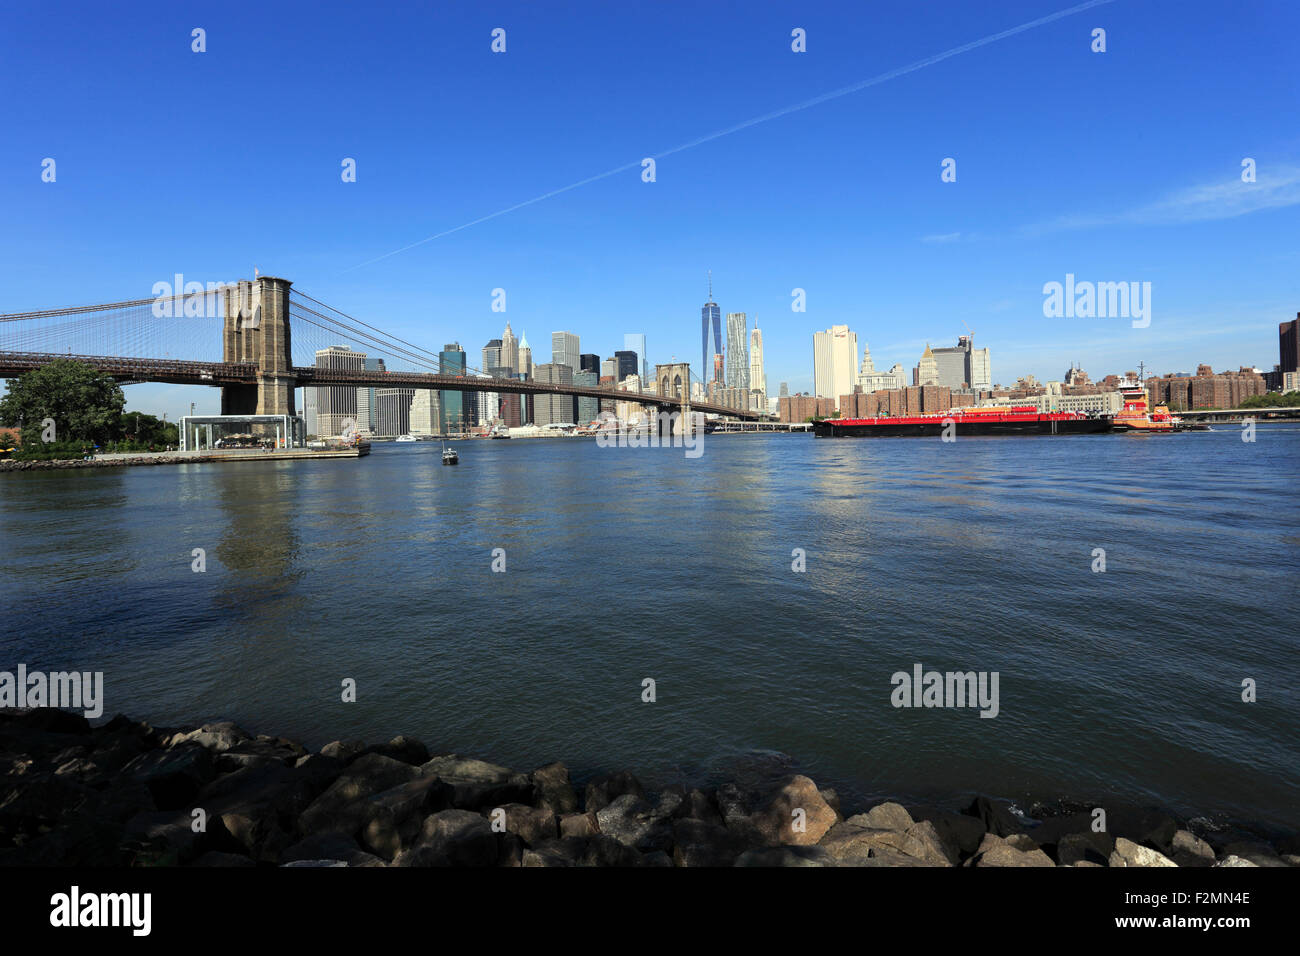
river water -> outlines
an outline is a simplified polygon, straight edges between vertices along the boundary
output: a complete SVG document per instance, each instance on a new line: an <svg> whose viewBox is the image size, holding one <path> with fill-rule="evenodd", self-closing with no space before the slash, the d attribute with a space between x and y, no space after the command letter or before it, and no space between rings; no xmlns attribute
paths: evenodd
<svg viewBox="0 0 1300 956"><path fill-rule="evenodd" d="M753 773L804 772L855 802L889 796L954 804L973 792L1028 801L1117 799L1294 828L1300 826L1299 506L1300 426L1260 426L1252 443L1234 426L1175 436L820 440L804 435L708 435L698 459L672 449L601 449L591 440L460 441L460 466L442 467L437 443L377 444L364 460L194 465L0 474L1 669L104 671L107 709L166 726L222 718L316 747L332 739L416 735L435 751L468 753L524 769L561 758L577 776L627 768L651 783L708 782ZM924 670L998 672L998 716L982 719L977 708L895 708L892 674ZM356 680L357 701L342 702L341 681ZM1255 681L1257 701L1242 702L1245 679ZM206 571L194 572L194 549L203 549ZM504 572L493 571L494 549L504 549ZM655 701L643 701L644 679L654 680Z"/></svg>

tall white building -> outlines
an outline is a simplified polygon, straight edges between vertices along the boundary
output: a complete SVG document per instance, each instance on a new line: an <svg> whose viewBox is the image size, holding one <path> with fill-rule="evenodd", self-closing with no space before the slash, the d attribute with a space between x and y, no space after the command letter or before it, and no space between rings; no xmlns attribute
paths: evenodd
<svg viewBox="0 0 1300 956"><path fill-rule="evenodd" d="M845 325L833 325L830 329L814 333L814 386L816 397L833 398L837 411L840 396L852 393L857 380L856 360L857 352L857 336Z"/></svg>
<svg viewBox="0 0 1300 956"><path fill-rule="evenodd" d="M747 391L749 387L750 369L749 353L747 337L747 318L744 312L727 313L726 320L726 331L727 347L725 372L727 385Z"/></svg>
<svg viewBox="0 0 1300 956"><path fill-rule="evenodd" d="M892 370L888 372L874 370L874 364L869 351L869 345L864 342L863 355L857 378L857 383L865 393L888 389L901 389L907 385L901 364L896 364Z"/></svg>
<svg viewBox="0 0 1300 956"><path fill-rule="evenodd" d="M765 376L763 366L764 359L763 350L762 334L755 321L755 326L749 333L749 378L751 397L751 409L758 411L767 411Z"/></svg>
<svg viewBox="0 0 1300 956"><path fill-rule="evenodd" d="M508 321L501 339L500 360L500 366L508 369L513 373L520 372L519 361L519 354L520 346L519 341L514 335Z"/></svg>
<svg viewBox="0 0 1300 956"><path fill-rule="evenodd" d="M523 374L527 380L533 378L533 370L532 351L528 343L526 336L526 331L521 336L518 354L518 364L514 370L519 374Z"/></svg>
<svg viewBox="0 0 1300 956"><path fill-rule="evenodd" d="M441 417L440 410L440 392L432 389L420 389L415 392L410 405L408 434L421 435L436 436L440 433Z"/></svg>
<svg viewBox="0 0 1300 956"><path fill-rule="evenodd" d="M552 333L552 364L567 365L574 373L581 371L579 345L579 337L573 333L561 331Z"/></svg>
<svg viewBox="0 0 1300 956"><path fill-rule="evenodd" d="M385 437L394 437L410 432L411 410L417 389L404 387L376 388L376 434Z"/></svg>
<svg viewBox="0 0 1300 956"><path fill-rule="evenodd" d="M324 386L316 388L317 420L317 434L330 437L341 435L348 421L356 423L358 415L357 388L353 386ZM316 367L324 369L359 371L365 368L366 354L341 346L331 346L315 352Z"/></svg>

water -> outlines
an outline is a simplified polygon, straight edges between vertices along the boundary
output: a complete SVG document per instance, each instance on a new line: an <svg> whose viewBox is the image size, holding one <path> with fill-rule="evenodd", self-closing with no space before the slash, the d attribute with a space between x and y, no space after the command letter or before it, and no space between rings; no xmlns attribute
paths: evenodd
<svg viewBox="0 0 1300 956"><path fill-rule="evenodd" d="M441 467L438 444L376 445L369 459L0 474L0 595L4 616L0 668L104 670L107 708L166 726L220 718L316 746L333 739L417 735L433 750L475 754L523 769L562 758L577 775L628 768L654 784L801 770L856 802L889 796L952 803L973 792L1018 799L1119 799L1294 828L1300 825L1300 667L1297 663L1300 426L1261 426L1252 445L1234 427L1180 436L817 440L807 436L710 436L699 460L668 450L599 449L591 440L462 441L460 466ZM1000 672L1000 711L892 708L890 675L920 662L928 669ZM342 679L358 681L357 703L340 702ZM1242 679L1258 682L1258 702L1241 702ZM192 548L205 548L207 572L192 572ZM793 548L806 550L807 572L791 572ZM641 702L645 677L657 681L657 702ZM494 548L506 549L506 573L491 571ZM1092 572L1094 548L1106 549L1106 572Z"/></svg>

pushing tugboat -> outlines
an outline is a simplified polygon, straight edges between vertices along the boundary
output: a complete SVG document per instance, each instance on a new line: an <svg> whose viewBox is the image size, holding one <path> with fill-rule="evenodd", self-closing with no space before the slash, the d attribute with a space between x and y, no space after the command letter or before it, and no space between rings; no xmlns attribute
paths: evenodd
<svg viewBox="0 0 1300 956"><path fill-rule="evenodd" d="M1035 406L1011 406L1007 407L971 407L955 408L943 414L852 419L829 419L813 423L816 437L916 437L943 436L946 428L952 428L952 434L963 436L974 435L1070 435L1104 433L1112 429L1112 416L1091 416L1077 412L1039 412Z"/></svg>
<svg viewBox="0 0 1300 956"><path fill-rule="evenodd" d="M1148 393L1141 384L1130 381L1120 388L1124 406L1114 417L1112 426L1115 431L1145 434L1166 434L1190 430L1200 431L1209 430L1209 426L1203 423L1190 423L1172 414L1164 402L1157 403L1154 408L1148 408Z"/></svg>
<svg viewBox="0 0 1300 956"><path fill-rule="evenodd" d="M446 447L444 443L442 454L442 465L457 465L459 460L458 454L454 449Z"/></svg>

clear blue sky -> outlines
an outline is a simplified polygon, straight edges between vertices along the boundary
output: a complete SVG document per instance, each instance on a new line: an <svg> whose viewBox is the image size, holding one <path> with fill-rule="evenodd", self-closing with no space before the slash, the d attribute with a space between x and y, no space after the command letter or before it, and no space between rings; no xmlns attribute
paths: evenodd
<svg viewBox="0 0 1300 956"><path fill-rule="evenodd" d="M474 356L508 319L546 361L551 330L577 332L584 350L609 356L629 331L647 334L651 361L698 358L707 269L721 310L755 313L765 336L769 387L812 388L812 332L845 322L870 346L878 367L915 364L925 343L952 344L968 324L991 351L994 381L1057 378L1076 359L1095 377L1145 364L1150 372L1277 363L1277 324L1300 311L1300 75L1294 58L1300 8L1294 1L1117 0L660 157L656 183L642 183L639 162L738 124L887 73L1075 5L1069 0L811 2L313 3L8 3L0 15L0 258L1 312L142 297L177 272L206 283L272 273L340 309L434 350L456 339ZM1044 319L1042 286L1071 272L1083 280L1152 282L1152 324L1137 330L1125 319ZM130 405L150 412L216 409L214 390L132 386ZM388 253L626 164L630 168L377 260ZM1242 158L1258 161L1258 183L1241 183ZM57 183L41 183L42 158L57 159ZM340 181L342 158L357 159L358 182ZM957 183L939 181L943 158L957 159ZM490 311L493 288L507 289L507 314ZM792 28L807 30L807 53L790 51ZM192 28L206 29L207 53L191 53ZM1107 30L1107 53L1089 50L1094 27ZM492 54L490 32L506 29L507 53ZM794 287L807 290L807 312L790 310Z"/></svg>

